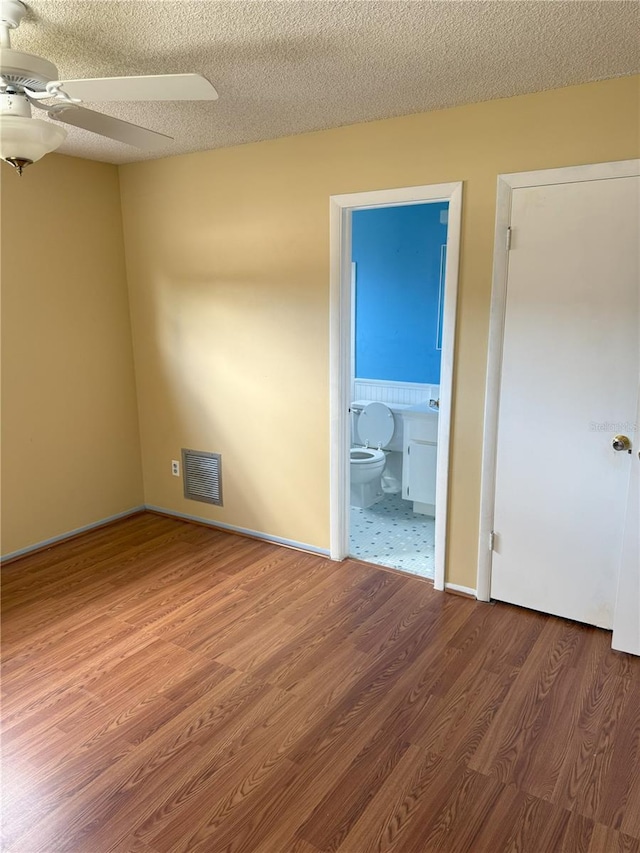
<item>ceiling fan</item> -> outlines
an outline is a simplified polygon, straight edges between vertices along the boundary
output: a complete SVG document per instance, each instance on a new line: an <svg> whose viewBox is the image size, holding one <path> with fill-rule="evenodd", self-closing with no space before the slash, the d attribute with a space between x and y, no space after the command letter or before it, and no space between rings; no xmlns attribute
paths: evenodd
<svg viewBox="0 0 640 853"><path fill-rule="evenodd" d="M52 120L85 129L114 140L148 150L161 148L171 141L173 137L79 106L84 101L94 102L123 101L215 100L219 97L212 84L200 74L179 74L62 80L58 80L58 70L54 64L40 57L11 49L10 31L17 28L28 9L21 0L0 0L0 159L5 160L21 174L24 168L59 147L66 137L66 130L54 123L32 118L32 108L44 111Z"/></svg>

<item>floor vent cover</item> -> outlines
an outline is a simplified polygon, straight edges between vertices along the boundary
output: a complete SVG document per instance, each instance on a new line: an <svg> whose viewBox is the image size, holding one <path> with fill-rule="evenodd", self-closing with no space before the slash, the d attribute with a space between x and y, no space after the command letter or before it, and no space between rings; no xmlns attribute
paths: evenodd
<svg viewBox="0 0 640 853"><path fill-rule="evenodd" d="M184 483L184 494L185 498L223 506L222 495L221 454L182 449L182 460Z"/></svg>

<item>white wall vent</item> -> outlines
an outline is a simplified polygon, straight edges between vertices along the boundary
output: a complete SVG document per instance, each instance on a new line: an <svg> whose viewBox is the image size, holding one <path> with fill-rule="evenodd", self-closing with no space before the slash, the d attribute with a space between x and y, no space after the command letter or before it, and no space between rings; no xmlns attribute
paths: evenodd
<svg viewBox="0 0 640 853"><path fill-rule="evenodd" d="M217 453L212 453L187 449L182 449L182 458L184 493L185 498L223 506L222 494L221 455Z"/></svg>

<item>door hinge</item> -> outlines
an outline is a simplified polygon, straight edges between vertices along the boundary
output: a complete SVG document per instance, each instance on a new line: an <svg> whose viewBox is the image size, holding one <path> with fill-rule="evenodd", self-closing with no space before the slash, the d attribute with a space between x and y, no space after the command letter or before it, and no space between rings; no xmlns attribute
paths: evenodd
<svg viewBox="0 0 640 853"><path fill-rule="evenodd" d="M409 496L410 487L408 485L406 491L407 496Z"/></svg>
<svg viewBox="0 0 640 853"><path fill-rule="evenodd" d="M511 247L512 235L512 229L509 225L506 230L506 251L510 251Z"/></svg>
<svg viewBox="0 0 640 853"><path fill-rule="evenodd" d="M489 535L489 549L490 551L494 551L495 547L495 532L491 531Z"/></svg>
<svg viewBox="0 0 640 853"><path fill-rule="evenodd" d="M410 444L407 449L407 455L410 455L411 448Z"/></svg>

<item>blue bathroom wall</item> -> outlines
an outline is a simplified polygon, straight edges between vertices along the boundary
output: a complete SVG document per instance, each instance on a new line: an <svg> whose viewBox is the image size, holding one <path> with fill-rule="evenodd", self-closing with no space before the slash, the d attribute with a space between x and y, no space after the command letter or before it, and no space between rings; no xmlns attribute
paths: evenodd
<svg viewBox="0 0 640 853"><path fill-rule="evenodd" d="M438 337L442 319L440 288L441 245L446 244L447 224L441 222L441 212L449 209L446 202L355 211L352 216L352 259L356 264L355 332L355 378L439 384L441 355Z"/></svg>

